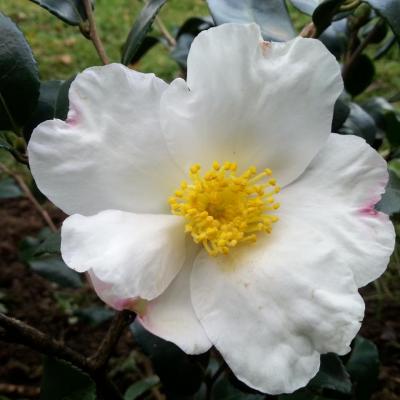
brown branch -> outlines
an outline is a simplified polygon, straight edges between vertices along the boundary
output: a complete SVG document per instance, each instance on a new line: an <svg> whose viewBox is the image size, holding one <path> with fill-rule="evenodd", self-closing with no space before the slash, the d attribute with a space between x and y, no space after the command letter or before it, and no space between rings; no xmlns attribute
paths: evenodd
<svg viewBox="0 0 400 400"><path fill-rule="evenodd" d="M175 47L176 45L176 41L175 39L168 30L163 22L159 16L156 16L155 19L156 24L158 28L162 34L164 36L170 47Z"/></svg>
<svg viewBox="0 0 400 400"><path fill-rule="evenodd" d="M62 343L53 339L49 336L33 327L23 322L0 313L0 325L6 332L1 337L2 340L22 344L34 349L43 354L53 357L57 357L70 362L83 370L88 370L88 363L85 357L71 349Z"/></svg>
<svg viewBox="0 0 400 400"><path fill-rule="evenodd" d="M347 62L343 67L342 72L343 79L346 79L349 71L357 59L369 44L376 34L376 33L381 27L382 21L379 21L366 37L355 50L350 56ZM355 35L357 34L356 32Z"/></svg>
<svg viewBox="0 0 400 400"><path fill-rule="evenodd" d="M111 380L109 380L104 369L113 349L126 326L134 320L136 314L126 311L122 311L117 314L112 323L103 341L94 355L90 357L85 357L76 351L35 328L23 322L0 313L0 326L4 331L0 331L0 340L24 345L51 357L55 357L67 361L71 363L90 375L95 382L99 391L103 394L104 399L122 400L122 396Z"/></svg>
<svg viewBox="0 0 400 400"><path fill-rule="evenodd" d="M94 370L99 370L103 368L106 364L111 354L112 350L115 346L124 330L135 318L135 314L131 312L125 310L117 313L112 322L107 333L95 354L91 356L88 360L90 367Z"/></svg>
<svg viewBox="0 0 400 400"><path fill-rule="evenodd" d="M47 212L36 199L22 177L18 174L12 171L8 168L2 163L0 161L0 170L14 179L25 195L28 199L33 205L53 232L57 232L57 228L53 222L51 218Z"/></svg>
<svg viewBox="0 0 400 400"><path fill-rule="evenodd" d="M83 0L84 5L89 24L89 32L88 32L90 40L92 41L97 52L103 64L109 64L109 60L102 42L98 34L97 29L95 18L93 12L91 0Z"/></svg>
<svg viewBox="0 0 400 400"><path fill-rule="evenodd" d="M317 30L313 22L311 22L305 26L299 34L299 36L306 38L316 38L317 36Z"/></svg>

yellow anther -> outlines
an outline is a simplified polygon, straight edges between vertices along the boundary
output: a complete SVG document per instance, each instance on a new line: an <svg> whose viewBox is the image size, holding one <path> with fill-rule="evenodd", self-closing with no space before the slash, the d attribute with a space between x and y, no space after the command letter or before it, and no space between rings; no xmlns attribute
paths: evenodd
<svg viewBox="0 0 400 400"><path fill-rule="evenodd" d="M200 168L201 168L200 164L193 164L190 168L190 172L194 174L197 174L195 173L199 172Z"/></svg>
<svg viewBox="0 0 400 400"><path fill-rule="evenodd" d="M191 183L181 182L180 187L168 200L173 214L182 216L186 219L185 231L190 234L195 242L202 245L211 256L223 255L227 254L235 247L241 244L256 242L258 234L271 232L273 223L278 222L278 217L270 213L279 208L279 203L275 202L274 196L280 189L272 175L272 171L268 168L257 174L257 168L252 166L240 174L236 175L237 163L225 161L222 165L214 160L211 170L200 175L201 164L193 164L190 168L190 175ZM264 191L267 186L275 186L268 192Z"/></svg>
<svg viewBox="0 0 400 400"><path fill-rule="evenodd" d="M214 161L213 164L213 168L215 171L219 171L220 169L220 164L216 161Z"/></svg>

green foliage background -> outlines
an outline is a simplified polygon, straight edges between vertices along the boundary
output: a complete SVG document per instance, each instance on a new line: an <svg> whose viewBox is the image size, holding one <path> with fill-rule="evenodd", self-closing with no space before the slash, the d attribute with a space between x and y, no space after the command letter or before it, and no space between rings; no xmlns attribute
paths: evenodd
<svg viewBox="0 0 400 400"><path fill-rule="evenodd" d="M100 65L99 59L90 41L84 39L77 28L67 25L36 5L26 0L0 0L0 10L12 18L24 33L32 48L39 65L41 80L54 79L65 79L89 66ZM112 61L119 61L122 47L135 18L143 6L143 0L96 0L96 19L101 37ZM375 63L377 72L375 81L360 97L360 99L378 95L389 97L396 93L396 89L400 88L400 46L394 46L388 55ZM174 33L188 17L209 15L209 11L205 0L169 0L167 5L160 11L160 16L169 30ZM169 57L169 50L159 44L146 54L135 67L141 72L153 72L167 81L174 79L179 72L179 68L174 60ZM311 19L307 16L303 15L291 8L291 14L294 18L295 27L299 30ZM157 28L154 24L152 34L158 36ZM374 45L368 51L374 54ZM395 106L400 110L400 101Z"/></svg>

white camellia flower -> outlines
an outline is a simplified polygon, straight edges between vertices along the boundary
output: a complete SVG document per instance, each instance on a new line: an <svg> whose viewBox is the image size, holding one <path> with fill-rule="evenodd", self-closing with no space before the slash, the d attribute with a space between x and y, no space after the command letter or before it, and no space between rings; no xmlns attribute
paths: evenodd
<svg viewBox="0 0 400 400"><path fill-rule="evenodd" d="M138 73L118 64L89 68L77 76L70 89L70 109L67 121L48 120L36 128L29 144L29 157L33 175L39 187L54 203L71 216L65 220L62 230L62 255L68 266L79 272L88 272L99 296L113 308L136 310L144 327L153 333L174 343L189 354L203 353L214 345L238 378L251 387L272 394L293 391L305 385L318 372L321 354L329 352L346 354L363 318L364 304L357 289L383 274L394 246L394 228L388 217L373 208L383 192L388 178L386 164L379 154L358 137L331 133L333 106L343 88L339 64L318 40L298 38L286 43L264 43L257 25L226 24L200 33L193 43L189 54L187 81L176 79L169 85L152 74Z"/></svg>

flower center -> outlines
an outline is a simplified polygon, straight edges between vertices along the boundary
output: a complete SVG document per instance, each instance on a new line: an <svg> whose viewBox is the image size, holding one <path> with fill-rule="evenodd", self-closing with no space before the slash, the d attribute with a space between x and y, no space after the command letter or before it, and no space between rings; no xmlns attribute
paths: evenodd
<svg viewBox="0 0 400 400"><path fill-rule="evenodd" d="M270 213L279 208L279 204L275 200L274 195L280 191L270 169L266 169L257 175L256 167L252 166L241 174L237 174L237 163L225 162L222 166L215 161L211 170L202 175L200 174L201 166L197 164L192 165L189 171L190 183L182 181L180 187L169 200L172 213L184 217L186 221L185 231L190 233L196 243L202 244L210 255L228 254L231 249L241 243L255 243L259 232L271 233L273 223L278 222L278 217Z"/></svg>

